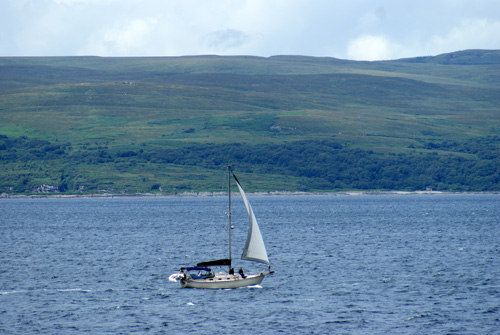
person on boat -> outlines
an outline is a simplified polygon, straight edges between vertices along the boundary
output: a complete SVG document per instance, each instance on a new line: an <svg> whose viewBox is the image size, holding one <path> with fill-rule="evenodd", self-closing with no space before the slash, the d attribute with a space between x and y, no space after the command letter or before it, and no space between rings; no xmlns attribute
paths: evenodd
<svg viewBox="0 0 500 335"><path fill-rule="evenodd" d="M246 275L244 273L242 268L240 268L239 271L240 276L244 279L246 278Z"/></svg>
<svg viewBox="0 0 500 335"><path fill-rule="evenodd" d="M229 272L230 275L234 275L234 268L231 268Z"/></svg>

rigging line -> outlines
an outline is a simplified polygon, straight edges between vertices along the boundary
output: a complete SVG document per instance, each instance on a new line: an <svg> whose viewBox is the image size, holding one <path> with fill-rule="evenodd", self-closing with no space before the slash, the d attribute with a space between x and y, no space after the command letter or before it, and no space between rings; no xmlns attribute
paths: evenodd
<svg viewBox="0 0 500 335"><path fill-rule="evenodd" d="M232 226L231 217L231 177L230 173L233 171L231 171L231 167L232 166L228 165L228 219L229 247L229 272L231 269L232 249L231 242L231 229L232 231L231 224Z"/></svg>

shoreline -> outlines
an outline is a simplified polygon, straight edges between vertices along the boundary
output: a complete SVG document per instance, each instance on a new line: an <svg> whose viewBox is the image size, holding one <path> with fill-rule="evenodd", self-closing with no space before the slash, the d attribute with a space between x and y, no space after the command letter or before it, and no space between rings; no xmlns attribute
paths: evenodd
<svg viewBox="0 0 500 335"><path fill-rule="evenodd" d="M76 198L165 198L188 197L226 197L228 192L182 192L184 193L168 194L138 193L136 194L115 194L111 193L93 194L62 194L52 193L36 194L26 195L1 193L0 199L33 199L56 198L65 198L69 199ZM432 191L351 191L329 192L300 192L278 191L273 191L269 192L252 192L246 193L250 196L368 196L377 196L398 195L402 196L411 195L469 195L492 194L500 194L500 191L478 192L464 192ZM239 194L235 194L234 197L239 197Z"/></svg>

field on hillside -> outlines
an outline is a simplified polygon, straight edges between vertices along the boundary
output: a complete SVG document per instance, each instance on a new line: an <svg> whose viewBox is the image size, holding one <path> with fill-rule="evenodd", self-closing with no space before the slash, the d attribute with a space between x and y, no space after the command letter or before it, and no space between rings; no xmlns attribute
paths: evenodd
<svg viewBox="0 0 500 335"><path fill-rule="evenodd" d="M291 190L324 191L354 189L404 189L413 190L431 187L442 190L500 190L498 163L500 140L500 52L474 50L438 56L380 62L357 62L334 59L296 56L256 57L220 57L216 56L139 58L61 57L0 58L0 192L33 194L44 184L54 186L56 191L69 193L106 191L127 193L200 191L220 189L220 172L226 164L236 165L254 181L250 188L254 190Z"/></svg>

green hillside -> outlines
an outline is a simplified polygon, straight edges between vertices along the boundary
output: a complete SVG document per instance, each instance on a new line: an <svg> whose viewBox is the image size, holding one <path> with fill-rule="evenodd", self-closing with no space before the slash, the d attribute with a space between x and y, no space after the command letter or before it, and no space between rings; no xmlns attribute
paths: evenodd
<svg viewBox="0 0 500 335"><path fill-rule="evenodd" d="M358 62L335 59L298 56L250 57L224 57L218 56L131 58L69 57L0 58L0 194L29 194L39 192L86 193L169 193L224 190L224 166L231 164L246 177L248 191L334 191L351 189L372 190L419 190L429 188L445 191L499 191L500 184L500 50L470 50L443 55L378 62Z"/></svg>

